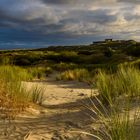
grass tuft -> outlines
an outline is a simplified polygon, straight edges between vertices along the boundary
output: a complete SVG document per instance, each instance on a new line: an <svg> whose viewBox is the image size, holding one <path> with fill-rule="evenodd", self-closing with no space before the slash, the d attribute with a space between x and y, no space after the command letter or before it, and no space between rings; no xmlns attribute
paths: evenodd
<svg viewBox="0 0 140 140"><path fill-rule="evenodd" d="M57 80L76 80L82 82L86 82L90 79L90 75L88 71L89 70L83 69L75 69L73 70L68 70L64 72L63 72L59 75L57 76Z"/></svg>
<svg viewBox="0 0 140 140"><path fill-rule="evenodd" d="M24 69L14 66L10 66L6 65L8 66L0 66L0 86L1 90L0 91L0 104L1 110L4 114L5 112L6 117L14 117L16 113L18 113L23 110L24 110L24 108L28 106L29 101L28 98L28 94L24 87L22 85L22 81L25 81L30 79L30 74Z"/></svg>
<svg viewBox="0 0 140 140"><path fill-rule="evenodd" d="M45 88L43 88L39 86L36 85L32 87L30 91L31 95L31 101L36 104L42 105L42 104L44 100L44 96Z"/></svg>
<svg viewBox="0 0 140 140"><path fill-rule="evenodd" d="M138 69L131 67L127 67L127 69L123 67L120 67L117 72L118 73L112 74L107 74L103 71L100 71L97 77L96 85L98 89L99 93L99 97L94 97L95 101L96 99L96 105L95 102L91 99L90 99L92 106L88 108L93 112L94 116L92 114L93 121L98 120L100 127L95 129L94 135L98 137L102 140L137 140L137 133L136 126L138 125L139 121L140 114L139 110L140 84L140 72Z"/></svg>

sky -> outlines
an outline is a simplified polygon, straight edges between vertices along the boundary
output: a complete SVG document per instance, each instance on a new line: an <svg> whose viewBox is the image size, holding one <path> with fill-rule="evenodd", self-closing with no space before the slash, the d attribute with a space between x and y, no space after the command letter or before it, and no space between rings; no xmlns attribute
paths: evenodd
<svg viewBox="0 0 140 140"><path fill-rule="evenodd" d="M140 41L140 0L0 0L0 49L21 48L29 48L44 47L52 45L66 45L89 44L94 41L104 40L105 38L122 39L132 39Z"/></svg>

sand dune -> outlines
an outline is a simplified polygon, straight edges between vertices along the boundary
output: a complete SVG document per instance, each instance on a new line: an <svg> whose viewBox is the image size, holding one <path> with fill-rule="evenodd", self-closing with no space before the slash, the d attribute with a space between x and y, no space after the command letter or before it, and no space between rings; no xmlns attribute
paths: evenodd
<svg viewBox="0 0 140 140"><path fill-rule="evenodd" d="M82 131L86 130L90 132L91 126L91 122L90 117L85 113L90 113L85 109L84 105L87 101L93 91L92 91L90 86L84 83L73 81L66 82L62 81L57 81L52 77L48 77L48 79L44 81L37 81L29 82L25 83L28 88L30 88L34 85L42 86L45 90L44 94L44 98L43 107L40 107L36 106L28 108L25 112L19 115L15 121L12 121L9 125L9 122L1 122L1 132L0 139L3 140L58 140L74 140L78 139L83 140L88 140L92 139L93 140L94 139L74 131Z"/></svg>

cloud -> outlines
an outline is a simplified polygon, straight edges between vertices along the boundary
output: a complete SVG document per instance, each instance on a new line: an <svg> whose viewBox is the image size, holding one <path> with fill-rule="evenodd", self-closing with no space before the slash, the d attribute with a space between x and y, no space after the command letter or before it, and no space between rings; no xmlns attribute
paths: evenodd
<svg viewBox="0 0 140 140"><path fill-rule="evenodd" d="M140 1L138 0L116 0L119 2L131 3L136 4L140 4Z"/></svg>
<svg viewBox="0 0 140 140"><path fill-rule="evenodd" d="M58 39L62 39L62 37L66 40L77 38L79 39L82 38L99 38L111 36L116 36L121 38L128 37L135 37L138 41L139 37L138 36L140 24L140 9L139 0L85 0L28 0L0 0L0 28L3 29L5 28L18 30L22 34L23 31L30 35L34 34L38 35L38 39L43 38L48 38L55 41L55 36ZM126 33L127 30L127 35Z"/></svg>
<svg viewBox="0 0 140 140"><path fill-rule="evenodd" d="M9 18L7 17L11 18L16 19L20 21L26 21L27 23L31 21L32 19L33 21L38 20L38 19L42 21L43 20L46 24L57 23L59 20L59 16L56 15L54 9L51 7L45 5L38 0L20 0L22 1L15 0L11 0L11 4L9 6L8 3L10 0L5 0L4 2L0 2L0 8L2 12L3 13L8 16L6 17Z"/></svg>

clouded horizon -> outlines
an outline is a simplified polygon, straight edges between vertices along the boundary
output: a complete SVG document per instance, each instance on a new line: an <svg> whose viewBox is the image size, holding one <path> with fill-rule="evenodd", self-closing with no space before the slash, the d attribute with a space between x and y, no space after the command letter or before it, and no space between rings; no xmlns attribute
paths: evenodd
<svg viewBox="0 0 140 140"><path fill-rule="evenodd" d="M41 47L51 45L61 45L82 44L86 44L90 43L95 40L102 40L106 38L123 39L132 39L140 41L140 0L0 0L0 48L4 47L6 43L10 49L10 46L18 45L23 48L26 47Z"/></svg>

